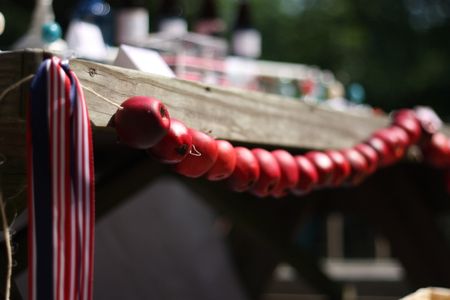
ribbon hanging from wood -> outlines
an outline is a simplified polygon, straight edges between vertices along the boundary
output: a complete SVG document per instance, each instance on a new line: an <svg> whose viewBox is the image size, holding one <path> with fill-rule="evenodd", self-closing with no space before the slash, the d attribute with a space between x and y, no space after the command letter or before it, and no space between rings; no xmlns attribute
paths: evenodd
<svg viewBox="0 0 450 300"><path fill-rule="evenodd" d="M27 118L28 197L29 244L28 248L29 266L28 287L30 300L64 300L76 299L87 300L92 298L94 231L95 218L94 209L94 175L92 137L88 113L83 92L76 76L59 58L53 57L42 62L31 85L31 93Z"/></svg>

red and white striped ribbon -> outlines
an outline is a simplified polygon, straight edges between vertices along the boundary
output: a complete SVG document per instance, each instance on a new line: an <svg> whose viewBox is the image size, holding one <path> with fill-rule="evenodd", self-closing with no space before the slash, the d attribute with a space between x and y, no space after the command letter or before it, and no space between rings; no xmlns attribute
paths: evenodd
<svg viewBox="0 0 450 300"><path fill-rule="evenodd" d="M59 300L87 300L92 298L94 231L95 216L94 211L94 176L92 138L88 113L81 87L74 73L56 57L43 62L32 84L27 134L29 177L29 236L29 299L36 300L52 299ZM51 222L45 220L49 215ZM41 108L46 104L46 109Z"/></svg>

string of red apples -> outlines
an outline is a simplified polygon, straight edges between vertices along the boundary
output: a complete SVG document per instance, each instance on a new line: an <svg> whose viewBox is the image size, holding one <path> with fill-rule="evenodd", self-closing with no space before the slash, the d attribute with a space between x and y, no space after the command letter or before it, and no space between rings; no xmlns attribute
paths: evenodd
<svg viewBox="0 0 450 300"><path fill-rule="evenodd" d="M379 168L394 164L404 157L408 148L413 145L418 145L425 161L437 168L450 168L450 141L446 136L439 132L433 122L425 117L420 117L414 110L404 109L393 113L390 126L376 131L366 140L350 148L340 150L310 151L303 155L292 155L281 148L270 152L261 148L234 147L231 143L225 140L217 140L207 134L186 126L180 121L170 117L167 109L158 99L136 95L124 101L113 117L110 125L115 127L120 142L134 148L145 149L150 156L163 163L173 165L176 172L185 176L193 178L204 177L211 181L226 180L231 189L238 192L248 191L259 197L273 196L278 198L289 194L302 195L314 189L325 187L335 187L345 185L357 185Z"/></svg>

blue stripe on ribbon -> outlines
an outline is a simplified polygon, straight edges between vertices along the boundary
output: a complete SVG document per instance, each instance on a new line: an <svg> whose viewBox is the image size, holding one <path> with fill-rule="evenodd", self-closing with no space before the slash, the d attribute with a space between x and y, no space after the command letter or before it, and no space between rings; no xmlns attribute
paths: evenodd
<svg viewBox="0 0 450 300"><path fill-rule="evenodd" d="M34 177L33 178L35 218L36 256L36 293L37 299L53 299L53 281L52 216L51 183L48 116L47 89L48 73L46 69L47 59L40 66L31 84L32 101L30 101L31 113L32 144L33 150L32 156Z"/></svg>

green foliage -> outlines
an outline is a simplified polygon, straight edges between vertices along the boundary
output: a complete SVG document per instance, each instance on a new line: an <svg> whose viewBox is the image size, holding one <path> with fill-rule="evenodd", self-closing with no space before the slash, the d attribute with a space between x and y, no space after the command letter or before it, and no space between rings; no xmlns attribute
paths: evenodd
<svg viewBox="0 0 450 300"><path fill-rule="evenodd" d="M332 70L344 84L354 81L361 82L367 89L367 101L371 104L388 110L404 106L429 105L435 108L441 115L450 116L450 81L450 45L448 38L450 23L450 9L444 21L424 30L415 29L412 25L406 5L407 1L394 1L384 0L372 1L350 0L287 0L276 1L262 0L255 2L255 18L264 38L263 59L287 61L317 65L323 68ZM429 6L437 1L429 1ZM289 10L282 8L291 5Z"/></svg>

